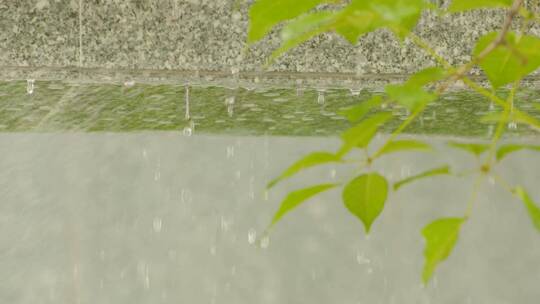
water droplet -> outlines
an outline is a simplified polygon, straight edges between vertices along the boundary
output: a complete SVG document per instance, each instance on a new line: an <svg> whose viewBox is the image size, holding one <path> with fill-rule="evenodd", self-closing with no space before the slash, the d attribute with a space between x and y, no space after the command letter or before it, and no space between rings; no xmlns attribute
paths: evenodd
<svg viewBox="0 0 540 304"><path fill-rule="evenodd" d="M260 241L260 247L264 249L268 248L270 243L270 239L269 236L266 235L262 237Z"/></svg>
<svg viewBox="0 0 540 304"><path fill-rule="evenodd" d="M28 79L27 82L27 92L30 96L31 95L34 93L35 84L35 80L33 79Z"/></svg>
<svg viewBox="0 0 540 304"><path fill-rule="evenodd" d="M517 128L517 123L514 121L512 121L508 123L508 129L512 130L516 130Z"/></svg>
<svg viewBox="0 0 540 304"><path fill-rule="evenodd" d="M248 243L250 244L254 244L256 240L257 235L256 231L252 228L248 231Z"/></svg>
<svg viewBox="0 0 540 304"><path fill-rule="evenodd" d="M155 217L153 221L153 227L154 231L158 233L161 232L162 228L162 219L158 217Z"/></svg>
<svg viewBox="0 0 540 304"><path fill-rule="evenodd" d="M321 105L325 104L325 99L324 90L318 90L318 94L317 103Z"/></svg>
<svg viewBox="0 0 540 304"><path fill-rule="evenodd" d="M228 146L227 149L227 158L230 158L234 157L234 146L230 145L232 146Z"/></svg>
<svg viewBox="0 0 540 304"><path fill-rule="evenodd" d="M161 174L159 170L159 169L155 172L154 176L154 180L156 181L160 180Z"/></svg>
<svg viewBox="0 0 540 304"><path fill-rule="evenodd" d="M368 274L372 274L373 272L373 268L369 267L368 267L366 271Z"/></svg>
<svg viewBox="0 0 540 304"><path fill-rule="evenodd" d="M356 256L356 260L358 264L363 265L372 263L371 262L371 260L366 257L365 256L363 253L358 252Z"/></svg>
<svg viewBox="0 0 540 304"><path fill-rule="evenodd" d="M135 81L133 80L127 80L129 81L125 81L124 84L125 87L133 87L135 85Z"/></svg>
<svg viewBox="0 0 540 304"><path fill-rule="evenodd" d="M143 149L142 151L142 155L144 159L147 159L147 153L146 149Z"/></svg>
<svg viewBox="0 0 540 304"><path fill-rule="evenodd" d="M495 109L494 104L492 101L489 106L489 111L493 111Z"/></svg>
<svg viewBox="0 0 540 304"><path fill-rule="evenodd" d="M493 184L494 186L496 182L494 178L495 177L489 176L488 180L489 184L493 186Z"/></svg>
<svg viewBox="0 0 540 304"><path fill-rule="evenodd" d="M212 245L210 248L210 254L214 256L216 255L217 249L215 245Z"/></svg>
<svg viewBox="0 0 540 304"><path fill-rule="evenodd" d="M268 201L269 197L269 191L267 190L265 190L263 194L263 197L265 201Z"/></svg>

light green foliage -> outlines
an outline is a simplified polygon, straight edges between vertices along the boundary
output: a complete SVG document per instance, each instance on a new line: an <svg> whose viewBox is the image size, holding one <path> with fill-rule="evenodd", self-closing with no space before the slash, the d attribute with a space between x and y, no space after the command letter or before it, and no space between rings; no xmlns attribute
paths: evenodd
<svg viewBox="0 0 540 304"><path fill-rule="evenodd" d="M448 257L456 243L458 238L460 229L462 224L465 220L464 218L441 218L429 224L422 229L422 234L426 241L426 246L424 251L425 261L422 277L424 284L427 284L430 279L438 264L443 261Z"/></svg>
<svg viewBox="0 0 540 304"><path fill-rule="evenodd" d="M497 150L496 157L497 161L501 161L503 158L512 153L515 152L526 149L540 151L540 146L536 145L528 145L512 144L508 144L501 147Z"/></svg>
<svg viewBox="0 0 540 304"><path fill-rule="evenodd" d="M257 0L250 11L251 24L248 42L259 40L280 22L288 20L281 33L281 46L273 53L272 59L320 33L336 32L354 45L363 34L384 28L391 31L402 40L409 36L412 42L421 47L443 67L431 67L418 71L404 83L387 85L383 96L377 95L339 113L356 125L341 133L342 146L336 154L321 152L312 153L294 164L279 177L271 182L268 187L306 168L330 162L345 162L340 158L356 148L364 149L364 158L358 161L361 172L371 169L371 163L381 155L405 151L432 151L431 146L419 140L395 140L426 108L429 103L433 102L458 79L479 93L506 110L510 109L503 99L498 96L499 92L487 90L466 76L475 65L479 65L485 73L494 90L511 83L518 89L520 80L540 67L540 38L527 35L521 36L513 32L490 33L480 38L473 51L473 60L460 66L449 67L451 64L418 36L410 36L420 17L423 10L432 9L440 10L427 0L354 0L342 1L339 6L314 9L318 4L332 2L319 0ZM350 181L343 189L342 198L347 210L362 221L367 234L383 210L388 196L388 181L377 172L363 173ZM422 276L424 283L428 283L438 265L448 258L457 241L462 224L467 220L476 197L474 193L463 218L441 218L427 225L421 232L427 243L424 251L425 263ZM540 130L540 121L518 108L517 102L510 111L490 113L482 118L483 122L498 123L500 127L491 138L493 144L448 142L449 146L465 151L479 157L491 148L495 148L504 131L504 125L508 122L518 122ZM399 126L392 126L393 132L382 148L373 155L369 155L368 146L380 127L390 120L393 114L372 111L384 101L390 101L411 111ZM338 186L334 184L323 184L289 193L272 221L272 226L285 214L316 194ZM455 12L487 8L510 8L515 0L452 0L448 11ZM517 187L512 192L524 202L534 226L540 231L540 209L522 187ZM392 188L396 190L415 181L439 175L451 175L450 167L446 165L428 170L395 183ZM514 152L526 149L540 151L540 146L508 144L497 149L495 157L497 162ZM491 154L475 173L485 177L496 163ZM522 6L518 12L530 22L539 18ZM514 89L507 102L513 99ZM429 91L434 85L438 85L435 90ZM497 38L504 34L503 41Z"/></svg>
<svg viewBox="0 0 540 304"><path fill-rule="evenodd" d="M448 145L452 147L466 151L475 155L475 156L479 156L489 149L489 145L485 144L471 143L465 143L449 142Z"/></svg>
<svg viewBox="0 0 540 304"><path fill-rule="evenodd" d="M406 178L395 183L393 187L395 191L396 191L403 186L415 181L421 179L438 175L447 175L451 174L450 167L446 165L447 166L444 166L428 170L416 175Z"/></svg>
<svg viewBox="0 0 540 304"><path fill-rule="evenodd" d="M540 232L540 208L536 205L528 194L524 189L523 187L516 187L513 191L515 195L519 197L523 202L524 203L533 224L536 229Z"/></svg>
<svg viewBox="0 0 540 304"><path fill-rule="evenodd" d="M364 225L366 233L369 233L371 227L375 219L379 216L383 209L387 198L388 186L387 180L382 176L376 173L370 173L368 174L360 175L348 183L345 187L342 194L343 201L345 205L350 212L361 220Z"/></svg>
<svg viewBox="0 0 540 304"><path fill-rule="evenodd" d="M385 90L388 95L390 99L395 101L399 104L402 105L412 111L414 111L423 106L436 99L437 98L436 94L430 93L428 92L420 86L408 83L400 85L390 85L386 86Z"/></svg>
<svg viewBox="0 0 540 304"><path fill-rule="evenodd" d="M301 0L297 1L283 0L257 0L250 8L249 13L250 21L248 35L248 42L251 43L258 41L268 34L272 28L281 22L300 16L300 15L309 11L318 5L328 1L320 0Z"/></svg>
<svg viewBox="0 0 540 304"><path fill-rule="evenodd" d="M393 116L389 113L378 113L365 119L355 126L343 132L341 136L343 143L342 147L337 154L341 156L346 154L352 149L356 147L359 148L364 148L368 146L370 142L377 132L378 128Z"/></svg>
<svg viewBox="0 0 540 304"><path fill-rule="evenodd" d="M329 190L339 185L337 184L321 184L319 185L313 186L296 191L290 192L282 202L280 208L275 214L271 222L271 226L275 224L286 214L307 200L316 195L320 193Z"/></svg>
<svg viewBox="0 0 540 304"><path fill-rule="evenodd" d="M407 80L407 84L413 86L419 87L424 86L431 83L439 81L447 77L448 75L447 71L440 67L430 67L419 71L414 74Z"/></svg>
<svg viewBox="0 0 540 304"><path fill-rule="evenodd" d="M314 152L307 155L301 159L296 162L287 169L277 178L271 181L267 186L268 189L272 187L279 182L305 169L315 166L327 163L337 162L341 162L341 157L331 153L325 152Z"/></svg>
<svg viewBox="0 0 540 304"><path fill-rule="evenodd" d="M313 37L326 31L334 19L335 13L324 11L320 11L303 15L287 24L282 30L281 35L282 45L272 53L271 59L274 59L291 49L308 40Z"/></svg>
<svg viewBox="0 0 540 304"><path fill-rule="evenodd" d="M396 140L390 142L385 146L381 150L379 154L381 155L386 154L397 152L408 151L432 151L432 147L428 144L421 141L415 140Z"/></svg>
<svg viewBox="0 0 540 304"><path fill-rule="evenodd" d="M506 42L498 47L481 61L480 65L486 74L492 85L495 89L507 84L512 83L523 78L523 77L536 70L540 65L540 38L533 36L527 35L519 37L513 31L506 34ZM479 39L474 51L474 55L478 56L499 34L493 31Z"/></svg>
<svg viewBox="0 0 540 304"><path fill-rule="evenodd" d="M304 42L321 33L335 31L354 45L361 35L383 27L391 30L402 39L412 30L419 20L422 10L432 7L424 0L354 0L339 9L333 7L329 10L311 12L317 5L325 3L337 3L341 1L307 0L258 0L251 7L249 12L250 18L250 23L248 35L248 43L253 43L261 39L266 35L279 23L292 20L283 30L281 34L282 45L273 54L271 58L275 58L292 48Z"/></svg>
<svg viewBox="0 0 540 304"><path fill-rule="evenodd" d="M485 8L496 8L511 7L513 0L452 0L451 4L449 7L449 12L459 12L469 10Z"/></svg>
<svg viewBox="0 0 540 304"><path fill-rule="evenodd" d="M378 106L382 103L382 96L376 95L369 99L370 100L363 101L359 103L353 107L340 112L339 114L347 118L351 122L356 122L360 120L366 116L369 112L369 111Z"/></svg>

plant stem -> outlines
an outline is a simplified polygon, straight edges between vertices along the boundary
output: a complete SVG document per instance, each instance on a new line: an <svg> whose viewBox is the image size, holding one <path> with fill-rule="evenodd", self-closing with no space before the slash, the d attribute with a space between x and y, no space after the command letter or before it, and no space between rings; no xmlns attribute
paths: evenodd
<svg viewBox="0 0 540 304"><path fill-rule="evenodd" d="M385 143L372 157L373 160L379 157L383 152L386 147L400 134L411 124L414 120L426 107L426 105L422 105L411 114L396 130L392 133L390 137Z"/></svg>
<svg viewBox="0 0 540 304"><path fill-rule="evenodd" d="M468 202L464 217L467 219L469 218L472 212L472 209L477 199L481 184L483 175L479 174L475 180L472 192Z"/></svg>

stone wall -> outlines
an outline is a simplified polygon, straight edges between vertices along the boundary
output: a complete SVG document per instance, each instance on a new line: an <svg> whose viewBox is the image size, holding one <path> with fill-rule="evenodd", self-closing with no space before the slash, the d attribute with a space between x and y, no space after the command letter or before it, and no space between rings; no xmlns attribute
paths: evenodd
<svg viewBox="0 0 540 304"><path fill-rule="evenodd" d="M232 69L250 73L262 71L262 64L279 42L276 32L248 50L245 46L249 1L225 0L23 0L11 1L3 0L0 4L0 78L20 78L26 73L19 68L49 70L40 75L51 75L50 70L72 68L91 70L96 69L111 71L128 70L222 72L228 74ZM308 42L279 59L270 67L270 71L292 73L337 73L353 77L359 73L365 75L407 74L433 62L424 52L406 41L402 48L389 32L380 31L363 37L357 46L352 46L343 39L333 34L322 35ZM455 63L468 60L471 49L478 37L491 30L497 29L504 17L504 11L493 10L436 17L426 13L417 27L417 33L426 39L443 55Z"/></svg>

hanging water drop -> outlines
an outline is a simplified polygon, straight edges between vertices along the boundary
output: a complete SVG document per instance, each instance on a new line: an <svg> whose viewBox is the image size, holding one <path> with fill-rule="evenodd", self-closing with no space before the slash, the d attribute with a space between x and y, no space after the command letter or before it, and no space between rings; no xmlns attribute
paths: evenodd
<svg viewBox="0 0 540 304"><path fill-rule="evenodd" d="M324 90L318 90L318 96L317 100L318 104L322 105L325 104L325 99Z"/></svg>
<svg viewBox="0 0 540 304"><path fill-rule="evenodd" d="M33 79L28 79L27 82L27 93L30 95L32 95L34 91L35 85L35 80Z"/></svg>
<svg viewBox="0 0 540 304"><path fill-rule="evenodd" d="M361 92L361 89L351 88L349 89L352 96L359 96Z"/></svg>
<svg viewBox="0 0 540 304"><path fill-rule="evenodd" d="M191 116L190 115L190 88L187 84L185 87L185 119L188 120L189 120Z"/></svg>
<svg viewBox="0 0 540 304"><path fill-rule="evenodd" d="M256 231L252 228L248 231L248 243L250 244L254 244L256 240L257 235Z"/></svg>
<svg viewBox="0 0 540 304"><path fill-rule="evenodd" d="M235 96L231 96L231 97L226 98L225 103L229 117L232 117L234 113Z"/></svg>

